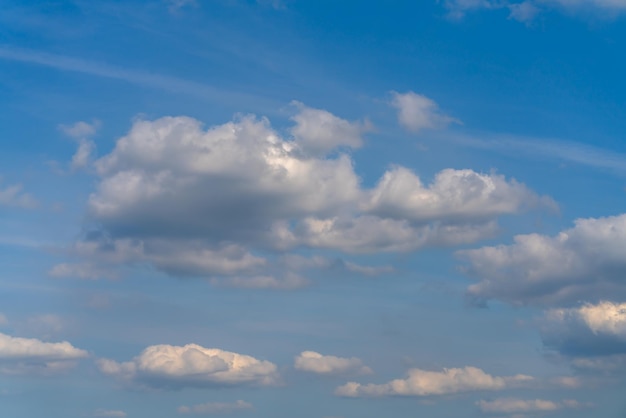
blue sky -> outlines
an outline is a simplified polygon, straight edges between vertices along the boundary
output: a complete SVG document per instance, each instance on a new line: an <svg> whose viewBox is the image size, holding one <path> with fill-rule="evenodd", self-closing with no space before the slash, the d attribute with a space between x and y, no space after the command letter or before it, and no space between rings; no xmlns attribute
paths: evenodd
<svg viewBox="0 0 626 418"><path fill-rule="evenodd" d="M156 0L152 1L4 1L0 11L0 413L13 418L234 416L287 418L474 417L624 417L626 380L626 93L626 2L619 0L444 0L438 1Z"/></svg>

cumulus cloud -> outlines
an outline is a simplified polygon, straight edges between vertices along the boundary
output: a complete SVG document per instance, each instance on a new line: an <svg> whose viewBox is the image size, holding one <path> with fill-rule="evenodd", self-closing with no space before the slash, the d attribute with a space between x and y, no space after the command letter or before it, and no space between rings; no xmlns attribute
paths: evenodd
<svg viewBox="0 0 626 418"><path fill-rule="evenodd" d="M368 212L387 218L404 219L419 223L438 221L453 223L459 223L492 219L500 215L516 213L526 208L542 204L553 207L556 205L551 199L539 197L525 186L513 180L507 181L504 176L493 173L483 174L468 170L445 169L437 174L430 185L424 185L416 174L404 167L397 167L386 172L376 186L369 194L366 206Z"/></svg>
<svg viewBox="0 0 626 418"><path fill-rule="evenodd" d="M541 332L544 343L548 348L555 349L561 354L572 357L585 356L609 356L619 354L626 354L626 303L618 304L604 301L597 304L586 304L580 307L565 309L552 309L547 311L541 323Z"/></svg>
<svg viewBox="0 0 626 418"><path fill-rule="evenodd" d="M369 123L363 122L350 122L340 118L325 110L310 108L299 102L293 102L299 111L292 119L295 123L290 132L294 136L296 142L304 152L316 155L325 155L329 152L339 147L360 148L363 143L362 134L366 132L370 129Z"/></svg>
<svg viewBox="0 0 626 418"><path fill-rule="evenodd" d="M100 121L94 121L90 123L84 121L80 121L70 125L60 125L59 128L62 132L76 141L78 145L77 151L75 153L72 158L71 165L71 169L78 169L87 167L91 162L94 153L96 148L95 143L91 138L96 133L100 126Z"/></svg>
<svg viewBox="0 0 626 418"><path fill-rule="evenodd" d="M123 411L119 410L113 410L99 409L95 411L94 410L93 416L96 417L105 418L103 417L112 418L125 418L127 417L127 413Z"/></svg>
<svg viewBox="0 0 626 418"><path fill-rule="evenodd" d="M373 373L371 369L363 364L361 360L355 357L346 358L329 355L323 355L319 353L311 351L304 351L295 357L294 365L295 369L306 372L329 375L334 374L344 374L349 373L368 374Z"/></svg>
<svg viewBox="0 0 626 418"><path fill-rule="evenodd" d="M154 121L136 120L128 134L118 140L112 151L94 163L100 180L88 200L88 218L96 228L67 252L80 260L76 263L63 263L50 270L51 275L90 278L107 275L111 266L148 265L173 276L213 277L215 284L239 287L295 288L304 282L291 279L295 271L276 273L268 260L258 255L277 250L284 253L301 247L355 253L412 251L429 246L446 246L471 243L497 233L497 217L552 202L538 196L521 184L495 173L483 174L468 170L444 170L429 184L424 184L416 174L403 167L390 168L373 189L363 188L349 156L333 150L360 146L364 125L344 120L325 111L298 104L290 139L285 138L272 128L267 119L245 116L207 129L197 120L186 117L166 117ZM353 274L380 274L376 268L361 268L356 264L344 261L343 269Z"/></svg>
<svg viewBox="0 0 626 418"><path fill-rule="evenodd" d="M219 414L217 415L231 414L235 412L253 409L253 405L242 400L238 400L234 403L212 402L190 406L180 406L178 409L178 413L183 414L191 414L202 415Z"/></svg>
<svg viewBox="0 0 626 418"><path fill-rule="evenodd" d="M542 412L550 412L565 409L577 409L583 406L580 402L573 400L554 401L538 399L530 400L526 400L511 398L503 398L490 401L480 400L476 404L482 412L493 414L528 414Z"/></svg>
<svg viewBox="0 0 626 418"><path fill-rule="evenodd" d="M477 391L499 390L526 385L533 381L532 377L524 375L501 377L489 375L479 368L471 367L445 369L439 372L416 369L409 370L406 378L394 380L384 384L368 384L364 385L356 382L350 382L336 389L335 394L339 396L351 397L413 396L425 396L450 394L462 392Z"/></svg>
<svg viewBox="0 0 626 418"><path fill-rule="evenodd" d="M96 362L101 372L124 382L143 386L173 389L184 387L224 387L240 385L249 385L266 386L276 384L278 380L277 366L268 361L259 360L250 356L213 348L206 348L196 344L189 344L184 346L158 345L148 347L130 361L121 363L108 359L100 359Z"/></svg>
<svg viewBox="0 0 626 418"><path fill-rule="evenodd" d="M4 206L7 207L14 207L26 209L32 209L38 206L37 200L30 194L23 191L23 186L19 184L10 185L6 186L2 186L2 178L0 175L0 207Z"/></svg>
<svg viewBox="0 0 626 418"><path fill-rule="evenodd" d="M469 297L478 301L497 299L517 305L568 305L583 300L593 303L602 300L611 300L626 297L626 288L623 284L623 272L626 267L626 214L612 217L580 219L575 221L575 226L554 236L547 236L539 234L519 235L514 238L515 243L458 252L459 256L470 263L464 268L468 274L478 279L478 283L468 286L467 293Z"/></svg>
<svg viewBox="0 0 626 418"><path fill-rule="evenodd" d="M405 93L392 92L392 98L391 105L398 110L398 121L403 127L412 132L417 133L425 129L433 129L442 128L456 120L440 112L437 104L432 100L425 96L410 91Z"/></svg>
<svg viewBox="0 0 626 418"><path fill-rule="evenodd" d="M74 366L77 360L87 357L88 353L85 351L74 347L68 342L51 343L32 338L25 338L15 337L0 333L0 373L5 374L50 374L63 371Z"/></svg>

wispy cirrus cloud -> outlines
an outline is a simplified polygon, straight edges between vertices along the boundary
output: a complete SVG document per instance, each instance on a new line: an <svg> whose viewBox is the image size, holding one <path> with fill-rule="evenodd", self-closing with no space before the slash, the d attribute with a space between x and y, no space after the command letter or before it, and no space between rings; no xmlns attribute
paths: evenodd
<svg viewBox="0 0 626 418"><path fill-rule="evenodd" d="M233 103L252 102L269 107L269 103L267 99L245 93L224 90L204 83L184 79L151 71L125 68L103 63L62 55L35 50L0 45L0 59L26 63L42 66L59 70L86 74L98 77L117 80L143 87L152 88L173 93L191 96L206 100L213 100L225 103Z"/></svg>

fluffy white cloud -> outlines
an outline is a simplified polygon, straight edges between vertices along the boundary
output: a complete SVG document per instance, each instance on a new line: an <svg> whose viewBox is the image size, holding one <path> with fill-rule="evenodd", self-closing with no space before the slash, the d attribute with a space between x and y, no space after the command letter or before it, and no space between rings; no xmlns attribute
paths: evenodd
<svg viewBox="0 0 626 418"><path fill-rule="evenodd" d="M526 400L511 398L502 398L491 401L481 400L476 403L482 412L494 414L525 414L541 412L550 412L562 409L577 409L583 406L580 402L573 400L553 401L538 399L530 400Z"/></svg>
<svg viewBox="0 0 626 418"><path fill-rule="evenodd" d="M111 418L125 418L127 417L127 413L123 411L119 410L113 410L97 409L93 414L94 418L95 417L105 418L103 417Z"/></svg>
<svg viewBox="0 0 626 418"><path fill-rule="evenodd" d="M230 414L239 411L253 409L253 405L242 400L238 400L234 403L212 402L190 406L182 406L177 409L180 414L194 414L198 415L221 414Z"/></svg>
<svg viewBox="0 0 626 418"><path fill-rule="evenodd" d="M436 103L432 100L425 96L410 91L405 93L392 92L392 98L391 105L398 110L398 120L401 125L408 130L417 133L425 129L433 129L442 128L456 120L441 113Z"/></svg>
<svg viewBox="0 0 626 418"><path fill-rule="evenodd" d="M498 299L515 304L571 304L583 299L592 302L626 297L626 288L623 284L623 272L626 267L626 214L612 217L581 219L575 220L575 226L554 236L535 234L515 236L513 244L462 251L457 254L469 261L466 271L471 275L478 278L478 283L471 285L467 291L469 296L478 300Z"/></svg>
<svg viewBox="0 0 626 418"><path fill-rule="evenodd" d="M291 133L295 139L295 141L304 152L314 155L325 155L329 152L339 147L360 148L363 142L361 135L371 128L368 123L349 122L334 115L327 111L319 109L309 108L298 102L292 102L300 111L291 119L295 122L295 126L291 128Z"/></svg>
<svg viewBox="0 0 626 418"><path fill-rule="evenodd" d="M25 338L15 337L0 333L0 373L9 374L24 374L28 373L45 374L49 374L66 370L74 366L77 360L87 357L88 353L85 351L74 347L68 342L51 343L32 338Z"/></svg>
<svg viewBox="0 0 626 418"><path fill-rule="evenodd" d="M427 186L423 184L418 176L406 168L398 167L385 173L374 189L369 194L365 207L368 212L387 218L404 219L419 223L438 221L456 223L491 219L499 215L515 213L523 209L543 204L554 207L555 203L547 197L540 198L526 187L514 180L508 181L502 175L477 173L471 170L459 170L447 169L438 173L431 184Z"/></svg>
<svg viewBox="0 0 626 418"><path fill-rule="evenodd" d="M322 110L308 108L299 103L291 138L284 138L272 128L267 120L248 116L206 129L197 120L185 117L166 117L153 121L137 120L127 135L118 140L113 151L94 163L100 179L88 202L89 219L99 228L69 250L70 254L80 259L78 263L62 263L49 271L52 276L70 275L87 278L114 275L110 267L126 265L150 265L170 275L213 277L215 284L241 287L294 288L303 283L281 278L267 260L255 254L269 250L289 251L299 247L328 249L351 253L411 251L424 247L458 245L493 236L497 230L496 218L501 215L512 214L550 201L534 194L524 186L495 173L483 174L468 170L444 170L427 186L407 168L391 168L372 190L363 188L349 155L325 155L337 147L359 147L363 125L346 121ZM376 270L359 268L348 261L343 268L353 273L376 274ZM219 276L234 276L223 280Z"/></svg>
<svg viewBox="0 0 626 418"><path fill-rule="evenodd" d="M23 187L21 184L17 184L6 186L1 186L2 178L0 175L0 206L24 208L25 209L31 209L37 207L37 201L31 194L23 192Z"/></svg>
<svg viewBox="0 0 626 418"><path fill-rule="evenodd" d="M408 371L408 376L404 379L397 379L384 384L369 384L365 385L355 382L350 382L336 389L335 394L339 396L350 397L412 396L421 396L442 395L463 392L474 391L497 390L524 385L535 380L531 377L524 375L501 377L489 375L479 368L471 367L445 369L441 372L437 372L418 369L412 369Z"/></svg>
<svg viewBox="0 0 626 418"><path fill-rule="evenodd" d="M319 353L311 351L304 351L295 357L294 366L297 370L319 374L341 374L350 373L369 374L373 372L369 367L365 366L361 360L355 357L346 358L327 355L323 355Z"/></svg>
<svg viewBox="0 0 626 418"><path fill-rule="evenodd" d="M193 343L183 346L157 345L148 347L139 355L130 361L121 363L108 359L100 359L96 362L101 372L125 382L154 387L170 388L191 387L222 387L246 384L265 386L276 384L278 380L277 366L270 362L259 360L249 356L213 348L206 348Z"/></svg>

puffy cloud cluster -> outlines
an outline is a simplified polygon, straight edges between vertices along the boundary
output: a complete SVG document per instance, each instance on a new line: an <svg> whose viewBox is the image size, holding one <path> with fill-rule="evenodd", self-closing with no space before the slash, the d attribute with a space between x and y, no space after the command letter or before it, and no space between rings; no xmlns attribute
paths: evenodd
<svg viewBox="0 0 626 418"><path fill-rule="evenodd" d="M392 98L391 105L398 110L398 122L405 128L413 133L417 133L425 129L431 129L442 128L455 121L453 118L441 113L436 103L431 99L425 96L410 91L406 93L392 92Z"/></svg>
<svg viewBox="0 0 626 418"><path fill-rule="evenodd" d="M471 285L466 292L470 297L479 301L497 299L517 305L531 304L552 306L573 304L581 300L593 303L603 300L613 300L626 298L626 289L623 285L624 272L626 268L626 214L617 216L601 218L577 219L575 226L554 236L547 236L539 234L519 235L514 238L515 243L458 252L460 256L468 261L467 273L477 278L479 283Z"/></svg>
<svg viewBox="0 0 626 418"><path fill-rule="evenodd" d="M580 402L573 400L554 401L538 399L530 400L526 400L511 398L503 398L490 401L481 400L476 403L482 412L493 414L530 414L542 412L550 412L565 409L577 409L583 406Z"/></svg>
<svg viewBox="0 0 626 418"><path fill-rule="evenodd" d="M384 384L369 384L365 385L355 382L350 382L336 389L335 394L339 396L350 397L412 396L425 396L450 394L462 392L496 390L522 386L534 380L531 376L521 375L501 377L489 375L479 368L471 367L445 369L439 372L416 369L409 370L406 379L397 379Z"/></svg>
<svg viewBox="0 0 626 418"><path fill-rule="evenodd" d="M277 366L268 361L259 360L250 356L213 348L206 348L196 344L189 344L184 346L156 345L148 347L130 361L121 363L108 359L100 359L96 362L101 372L127 383L132 383L144 386L166 388L171 389L185 387L223 387L239 385L253 385L264 386L276 384L278 380Z"/></svg>
<svg viewBox="0 0 626 418"><path fill-rule="evenodd" d="M403 167L390 168L372 190L363 188L349 156L344 153L330 153L340 147L356 148L362 143L361 134L368 128L363 124L344 120L325 111L298 104L291 136L286 139L271 127L268 120L247 116L205 130L198 120L186 117L167 117L152 121L137 120L127 135L118 140L114 149L94 164L100 179L88 202L88 215L101 231L89 235L70 251L84 260L79 264L65 263L50 270L53 276L73 275L88 278L105 274L109 265L147 264L172 275L202 276L231 275L241 278L234 281L244 285L274 287L285 286L265 268L268 261L255 254L268 250L288 251L301 247L356 253L411 251L427 246L442 246L469 243L496 234L498 216L516 213L530 207L553 203L538 196L521 184L494 173L484 174L468 170L445 170L436 175L431 184L424 184L416 174ZM296 287L291 279L286 286Z"/></svg>
<svg viewBox="0 0 626 418"><path fill-rule="evenodd" d="M63 371L75 366L77 360L87 357L88 353L71 345L69 342L63 342L51 343L32 338L25 338L15 337L0 333L0 373L7 374L51 374Z"/></svg>
<svg viewBox="0 0 626 418"><path fill-rule="evenodd" d="M328 375L335 374L356 373L361 374L369 374L373 372L369 367L365 366L361 360L355 357L346 358L328 355L323 355L319 353L311 351L304 351L295 357L294 367L298 370L318 374L324 374Z"/></svg>
<svg viewBox="0 0 626 418"><path fill-rule="evenodd" d="M180 414L188 414L205 415L216 414L220 415L229 414L239 411L253 409L253 405L242 400L238 400L234 403L216 402L211 402L190 406L182 406L177 409Z"/></svg>

